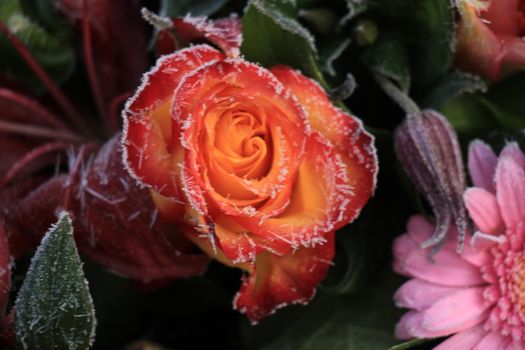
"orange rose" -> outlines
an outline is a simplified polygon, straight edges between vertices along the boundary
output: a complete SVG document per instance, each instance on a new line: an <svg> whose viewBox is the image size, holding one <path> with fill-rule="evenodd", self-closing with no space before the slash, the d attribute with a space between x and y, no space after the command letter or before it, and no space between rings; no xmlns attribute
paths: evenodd
<svg viewBox="0 0 525 350"><path fill-rule="evenodd" d="M523 38L525 34L525 0L490 0L486 1L476 0L458 0L458 6L461 18L457 28L456 61L459 67L490 80L497 80L500 76L512 71L525 68L525 42Z"/></svg>
<svg viewBox="0 0 525 350"><path fill-rule="evenodd" d="M223 54L207 45L198 45L160 58L154 68L145 75L142 85L128 103L124 112L124 160L131 174L141 183L150 187L160 215L166 220L178 223L181 230L202 249L224 263L244 269L247 273L233 306L243 312L253 321L257 321L277 308L290 303L306 303L311 299L319 282L324 278L334 254L334 232L354 219L371 195L375 186L377 163L372 137L363 129L359 120L335 108L318 85L298 72L282 65L268 70L241 59L227 59Z"/></svg>

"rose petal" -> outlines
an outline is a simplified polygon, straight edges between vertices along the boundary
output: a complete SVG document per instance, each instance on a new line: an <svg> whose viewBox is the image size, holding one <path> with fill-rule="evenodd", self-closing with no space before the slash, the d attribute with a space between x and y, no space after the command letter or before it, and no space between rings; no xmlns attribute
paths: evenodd
<svg viewBox="0 0 525 350"><path fill-rule="evenodd" d="M224 58L222 54L206 45L201 45L189 48L164 57L158 60L156 66L144 76L143 83L134 96L129 100L123 113L124 123L124 132L122 141L125 149L124 159L131 174L141 183L151 187L163 195L179 200L183 199L175 179L175 173L180 169L175 165L182 157L182 153L177 151L178 139L172 138L171 130L172 126L170 114L171 98L175 89L184 75L205 63Z"/></svg>
<svg viewBox="0 0 525 350"><path fill-rule="evenodd" d="M449 338L433 349L435 350L449 350L453 349L464 350L471 350L487 332L481 324L477 326L469 329L458 333Z"/></svg>
<svg viewBox="0 0 525 350"><path fill-rule="evenodd" d="M174 52L178 48L177 42L181 45L204 40L209 42L215 45L223 51L228 57L237 57L240 53L240 48L242 41L242 23L237 15L233 14L229 18L225 18L214 20L210 20L205 17L192 17L190 14L182 18L177 18L173 19L173 28L161 30L158 35L156 45L157 53L159 56ZM174 38L173 30L177 33L177 38Z"/></svg>
<svg viewBox="0 0 525 350"><path fill-rule="evenodd" d="M521 22L523 18L523 15L520 8L521 0L492 0L487 2L489 5L486 10L480 12L480 16L484 19L487 26L498 35L521 36L522 32Z"/></svg>
<svg viewBox="0 0 525 350"><path fill-rule="evenodd" d="M362 184L352 178L351 168L339 157L334 148L323 140L322 136L314 133L306 147L306 156L300 166L290 198L290 202L285 211L278 215L262 221L256 221L245 218L237 218L237 220L259 237L270 238L275 237L275 240L287 240L291 247L297 248L301 246L308 247L324 240L324 234L336 229L342 225L347 223L356 216L368 198L355 195ZM367 187L369 196L372 188ZM359 194L364 194L365 189Z"/></svg>
<svg viewBox="0 0 525 350"><path fill-rule="evenodd" d="M272 73L295 95L307 114L310 124L336 147L342 155L349 158L351 172L360 177L361 188L355 191L364 191L363 195L366 199L375 188L378 165L374 144L374 137L365 131L360 120L355 117L343 112L334 106L320 86L314 81L306 77L297 71L285 66L276 66L271 69ZM361 195L356 192L356 196Z"/></svg>
<svg viewBox="0 0 525 350"><path fill-rule="evenodd" d="M302 158L307 135L306 118L300 108L290 95L271 73L260 67L242 60L237 59L217 62L206 65L186 76L175 92L172 115L181 131L181 142L185 149L185 156L183 170L181 174L186 197L202 215L206 214L209 204L217 207L223 212L233 216L244 217L255 222L271 213L282 212L288 199L280 193L288 191ZM273 149L266 174L259 178L248 178L225 159L231 145L223 145L225 137L219 137L230 124L223 125L223 118L232 108L250 120L257 116L257 122L265 126L267 142ZM238 136L230 136L229 142L236 143Z"/></svg>
<svg viewBox="0 0 525 350"><path fill-rule="evenodd" d="M525 216L525 172L513 158L509 157L500 157L496 171L497 200L500 208L503 219L508 229L513 230L522 221Z"/></svg>
<svg viewBox="0 0 525 350"><path fill-rule="evenodd" d="M474 140L469 144L468 166L470 175L472 179L474 186L483 188L495 194L494 176L497 163L497 158L491 147L480 140Z"/></svg>
<svg viewBox="0 0 525 350"><path fill-rule="evenodd" d="M484 233L491 234L500 233L504 228L503 220L500 213L500 209L495 195L482 188L469 188L464 194L464 199L471 218L479 229Z"/></svg>
<svg viewBox="0 0 525 350"><path fill-rule="evenodd" d="M306 303L313 297L317 284L324 278L333 258L334 250L334 233L332 232L326 236L327 240L325 244L309 248L302 248L297 250L292 254L280 257L268 253L264 253L258 256L255 266L248 276L244 278L241 288L234 300L234 308L246 314L249 319L254 323L278 309L289 304Z"/></svg>
<svg viewBox="0 0 525 350"><path fill-rule="evenodd" d="M505 36L500 38L503 46L502 69L502 74L507 74L513 71L518 70L522 70L525 66L525 43L521 36L515 37L507 37Z"/></svg>
<svg viewBox="0 0 525 350"><path fill-rule="evenodd" d="M456 30L456 48L455 57L456 63L459 67L488 79L495 80L499 78L502 53L503 48L500 42L496 36L478 16L475 8L466 2L459 2L458 5L461 15L461 19Z"/></svg>

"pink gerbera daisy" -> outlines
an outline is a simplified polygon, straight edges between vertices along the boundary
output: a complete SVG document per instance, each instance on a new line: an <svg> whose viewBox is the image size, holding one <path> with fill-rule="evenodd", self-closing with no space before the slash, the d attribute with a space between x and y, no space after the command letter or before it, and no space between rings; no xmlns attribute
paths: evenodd
<svg viewBox="0 0 525 350"><path fill-rule="evenodd" d="M397 272L413 278L400 287L395 296L395 300L398 306L410 309L398 322L396 336L403 339L418 338L431 338L453 335L434 349L445 350L504 350L525 349L525 157L516 143L509 143L497 158L489 146L480 141L473 141L469 150L469 171L475 187L468 189L464 195L466 206L477 230L468 241L461 255L456 252L456 232L449 232L442 248L432 259L420 246L434 231L434 226L421 216L414 216L408 221L407 233L397 238L394 244L394 268Z"/></svg>

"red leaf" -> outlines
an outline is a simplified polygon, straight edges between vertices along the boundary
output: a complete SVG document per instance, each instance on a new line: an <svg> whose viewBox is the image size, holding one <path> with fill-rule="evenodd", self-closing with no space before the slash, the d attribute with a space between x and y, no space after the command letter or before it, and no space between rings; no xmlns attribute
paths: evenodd
<svg viewBox="0 0 525 350"><path fill-rule="evenodd" d="M100 151L86 173L82 174L78 189L75 193L77 200L73 212L79 227L75 234L80 251L84 255L118 273L145 282L168 278L188 277L203 273L207 266L208 258L202 255L192 255L189 242L180 242L176 247L170 242L162 225L157 218L157 213L148 190L140 188L123 167L121 147L119 141L119 136L114 136Z"/></svg>
<svg viewBox="0 0 525 350"><path fill-rule="evenodd" d="M70 175L62 175L51 178L33 190L24 188L18 183L2 191L0 199L0 208L5 216L9 234L9 239L14 255L18 257L35 248L50 224L55 221L57 212L62 208L71 211L74 217L74 233L80 253L118 274L145 282L191 276L203 273L207 267L208 259L205 255L193 254L193 246L181 237L167 237L165 232L170 232L156 218L156 211L148 190L139 187L123 167L121 149L118 134L102 147L94 159L85 163L78 157L69 163L75 164ZM5 198L2 206L1 197Z"/></svg>
<svg viewBox="0 0 525 350"><path fill-rule="evenodd" d="M134 0L58 0L57 5L67 17L75 23L83 35L85 60L91 84L100 113L104 116L108 115L111 101L117 96L132 90L138 85L141 75L148 66L147 51L147 34L145 22L141 19L139 2Z"/></svg>

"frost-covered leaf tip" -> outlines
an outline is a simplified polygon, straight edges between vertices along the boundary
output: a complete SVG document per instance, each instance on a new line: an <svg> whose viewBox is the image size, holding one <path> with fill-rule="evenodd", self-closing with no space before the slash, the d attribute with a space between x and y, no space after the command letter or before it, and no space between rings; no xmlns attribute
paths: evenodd
<svg viewBox="0 0 525 350"><path fill-rule="evenodd" d="M93 344L96 323L93 304L73 237L73 229L71 219L68 213L63 212L56 224L51 227L44 237L32 260L26 277L17 297L14 325L17 345L18 349L59 349L78 350L87 349Z"/></svg>

